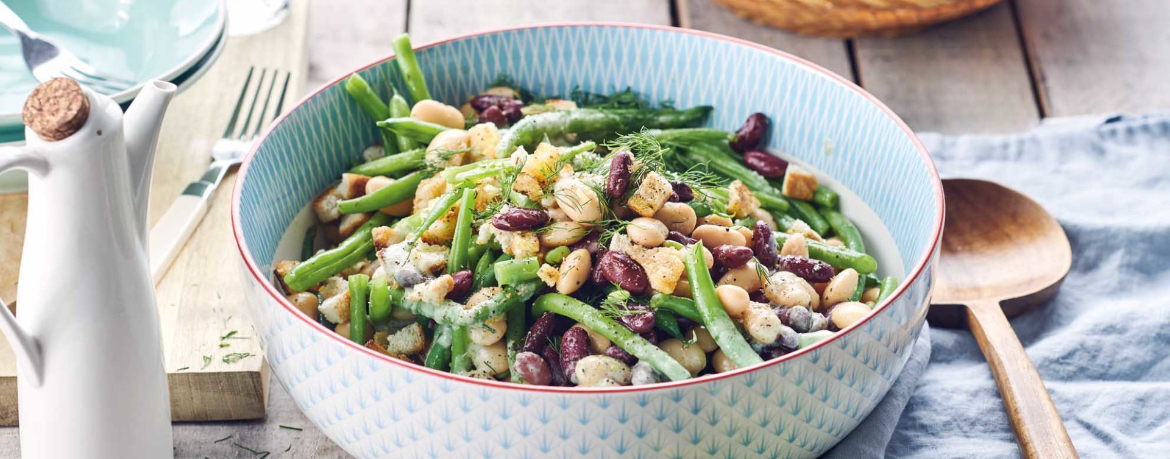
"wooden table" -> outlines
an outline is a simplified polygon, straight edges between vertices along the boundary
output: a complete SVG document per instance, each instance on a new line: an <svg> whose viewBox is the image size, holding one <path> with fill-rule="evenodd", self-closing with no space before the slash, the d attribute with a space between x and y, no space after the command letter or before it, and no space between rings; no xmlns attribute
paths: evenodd
<svg viewBox="0 0 1170 459"><path fill-rule="evenodd" d="M744 38L796 54L853 80L887 103L916 130L951 134L1019 132L1036 125L1042 118L1123 111L1137 113L1170 108L1170 89L1162 82L1169 71L1170 5L1163 0L1009 0L982 13L908 37L893 39L822 39L797 36L746 22L706 0L349 0L342 2L316 0L310 7L308 88L314 87L353 68L390 53L390 39L407 30L419 44L459 34L523 24L572 21L621 21L689 27ZM229 423L175 424L176 457L252 458L257 456L233 444L272 453L271 458L345 458L345 454L311 426L279 385L273 385L267 420ZM0 429L0 459L19 456L16 428ZM185 179L198 175L194 165L176 165L168 177ZM258 62L265 57L256 49Z"/></svg>

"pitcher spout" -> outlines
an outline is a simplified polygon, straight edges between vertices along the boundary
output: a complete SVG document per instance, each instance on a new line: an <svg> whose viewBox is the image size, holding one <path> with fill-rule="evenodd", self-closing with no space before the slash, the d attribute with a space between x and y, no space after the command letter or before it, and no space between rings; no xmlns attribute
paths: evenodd
<svg viewBox="0 0 1170 459"><path fill-rule="evenodd" d="M124 118L124 127L125 141L130 167L130 177L132 186L136 221L139 232L139 236L144 248L147 233L147 216L154 159L158 136L165 112L176 90L176 86L168 82L155 80L145 84L125 113Z"/></svg>

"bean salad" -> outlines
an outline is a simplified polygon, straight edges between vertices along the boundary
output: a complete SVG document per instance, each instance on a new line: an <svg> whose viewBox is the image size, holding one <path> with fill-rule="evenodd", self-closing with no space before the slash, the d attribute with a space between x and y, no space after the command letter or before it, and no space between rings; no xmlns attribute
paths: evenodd
<svg viewBox="0 0 1170 459"><path fill-rule="evenodd" d="M575 90L564 99L538 98L504 79L457 108L432 99L406 35L395 39L396 61L407 92L384 100L356 73L344 81L344 89L378 128L381 142L362 151L351 169L310 203L317 220L305 236L301 259L276 262L274 278L296 308L348 339L391 357L466 376L535 385L606 387L677 381L754 365L810 345L866 317L898 284L894 277L879 278L858 228L838 210L839 194L819 183L814 173L760 149L769 134L769 117L754 112L736 132L699 127L713 107L677 108L668 103L652 106L631 89L604 95Z"/></svg>

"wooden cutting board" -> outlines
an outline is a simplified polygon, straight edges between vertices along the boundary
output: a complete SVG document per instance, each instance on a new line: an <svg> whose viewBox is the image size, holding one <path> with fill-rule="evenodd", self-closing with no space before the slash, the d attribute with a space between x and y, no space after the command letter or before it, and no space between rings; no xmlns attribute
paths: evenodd
<svg viewBox="0 0 1170 459"><path fill-rule="evenodd" d="M270 377L244 303L237 253L230 227L230 196L235 175L228 176L211 201L209 212L156 288L174 421L199 421L253 419L265 417ZM280 26L258 35L230 39L227 47L205 76L176 97L168 111L160 135L150 207L151 222L156 222L188 183L198 179L208 167L211 147L224 131L249 67L281 69L293 72L285 105L286 109L303 94L308 70L306 35L307 0L292 0L289 18ZM15 299L27 204L26 194L0 195L0 298L10 304ZM0 340L0 426L17 425L16 361L6 341Z"/></svg>

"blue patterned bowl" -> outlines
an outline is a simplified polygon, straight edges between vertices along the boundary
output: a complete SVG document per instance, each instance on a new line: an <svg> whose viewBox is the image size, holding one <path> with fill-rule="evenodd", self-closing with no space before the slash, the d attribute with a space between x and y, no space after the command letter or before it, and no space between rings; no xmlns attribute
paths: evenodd
<svg viewBox="0 0 1170 459"><path fill-rule="evenodd" d="M309 217L304 205L319 191L333 182L378 134L337 81L312 94L268 130L244 164L235 187L232 214L252 314L274 374L310 419L347 451L361 458L626 457L806 458L824 453L857 426L883 397L900 372L924 321L943 220L942 185L924 147L891 111L852 83L795 57L759 45L713 34L659 27L624 25L556 25L498 31L458 38L423 47L416 53L436 99L458 105L502 75L539 94L566 94L576 87L600 93L630 86L657 101L672 99L677 106L715 105L710 125L734 130L750 112L763 111L775 122L768 148L811 167L851 191L843 193L843 210L860 223L886 273L905 276L895 296L867 319L814 346L756 366L704 378L652 386L596 389L537 387L471 379L435 371L374 353L331 332L297 311L270 283L272 261L294 255ZM358 71L385 95L389 81L399 82L396 70L384 60Z"/></svg>

